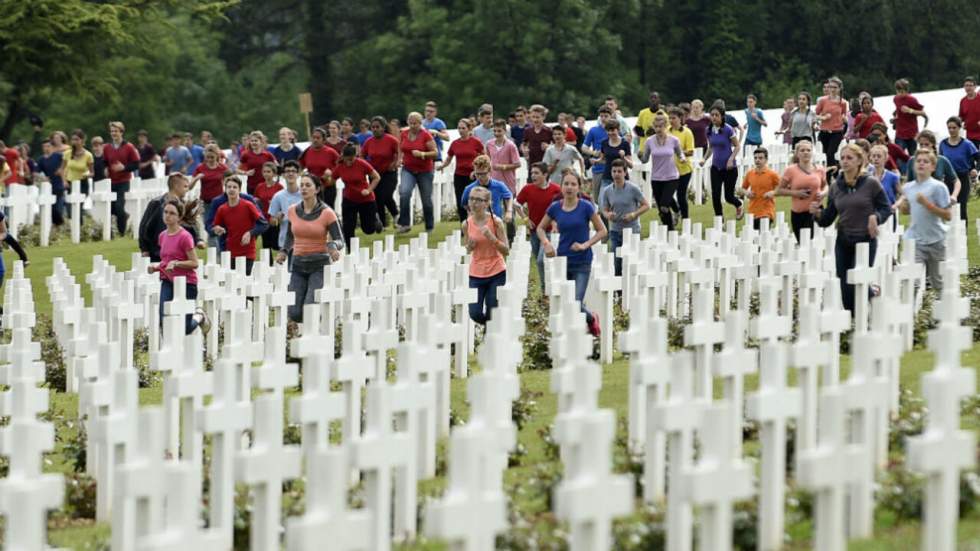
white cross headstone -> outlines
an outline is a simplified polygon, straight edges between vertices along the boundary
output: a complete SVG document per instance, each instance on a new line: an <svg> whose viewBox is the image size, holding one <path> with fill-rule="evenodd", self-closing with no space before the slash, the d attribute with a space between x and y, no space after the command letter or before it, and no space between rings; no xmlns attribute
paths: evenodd
<svg viewBox="0 0 980 551"><path fill-rule="evenodd" d="M713 357L712 374L723 379L723 397L733 405L729 422L732 436L733 458L741 458L742 448L744 377L757 373L759 362L758 350L745 348L746 325L746 313L736 310L728 313L725 318L725 340L722 350Z"/></svg>
<svg viewBox="0 0 980 551"><path fill-rule="evenodd" d="M854 286L854 311L855 333L860 334L866 332L868 328L868 317L870 312L869 295L871 285L878 282L878 270L870 265L870 247L868 243L858 243L856 247L855 266L847 271L847 283Z"/></svg>
<svg viewBox="0 0 980 551"><path fill-rule="evenodd" d="M690 324L684 327L684 345L694 348L695 362L694 395L701 398L710 399L712 395L712 358L714 354L714 345L723 343L725 339L725 323L715 321L714 310L714 294L712 290L706 289L699 289L694 292L693 303L692 320Z"/></svg>
<svg viewBox="0 0 980 551"><path fill-rule="evenodd" d="M71 183L69 192L66 197L66 202L69 206L71 213L70 231L72 244L76 244L80 243L80 233L82 212L81 211L82 204L86 201L87 197L81 193L81 183L77 181Z"/></svg>

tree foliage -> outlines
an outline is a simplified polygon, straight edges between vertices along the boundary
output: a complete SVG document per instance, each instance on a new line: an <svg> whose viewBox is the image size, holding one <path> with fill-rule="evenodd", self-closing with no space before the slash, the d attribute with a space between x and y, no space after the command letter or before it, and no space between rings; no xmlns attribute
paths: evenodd
<svg viewBox="0 0 980 551"><path fill-rule="evenodd" d="M949 30L980 28L980 11L968 0L849 2L834 0L791 5L773 0L694 0L678 3L649 0L380 0L338 4L312 0L36 0L20 2L6 1L0 25L0 137L29 132L28 114L39 114L53 127L101 131L107 119L118 118L153 132L212 130L224 143L251 128L304 127L295 97L306 90L314 96L314 125L337 117L382 114L401 118L430 99L436 99L446 120L473 113L483 101L505 112L520 104L543 103L553 110L592 114L605 94L615 94L628 114L642 107L648 90L657 89L667 101L722 98L737 105L745 93L756 93L764 106L773 107L803 88L816 92L820 82L832 74L843 78L848 97L863 89L879 94L888 92L895 77L909 77L915 89L957 87L964 75L980 70L980 33Z"/></svg>

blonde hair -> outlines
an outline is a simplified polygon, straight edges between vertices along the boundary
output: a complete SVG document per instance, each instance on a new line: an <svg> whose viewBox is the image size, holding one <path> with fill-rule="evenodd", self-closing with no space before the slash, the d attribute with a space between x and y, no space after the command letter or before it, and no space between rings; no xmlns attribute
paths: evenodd
<svg viewBox="0 0 980 551"><path fill-rule="evenodd" d="M660 113L656 115L654 119L653 124L656 125L662 122L665 126L669 124L668 117L661 113Z"/></svg>
<svg viewBox="0 0 980 551"><path fill-rule="evenodd" d="M406 119L407 122L411 122L413 119L417 119L420 123L423 119L422 115L418 112L413 111L409 113Z"/></svg>
<svg viewBox="0 0 980 551"><path fill-rule="evenodd" d="M871 147L870 152L871 153L875 153L873 152L879 151L883 152L887 159L888 153L888 148L884 145L880 144L876 144Z"/></svg>
<svg viewBox="0 0 980 551"><path fill-rule="evenodd" d="M119 121L112 121L108 123L108 125L109 129L116 128L118 128L121 132L125 132L125 126L123 122Z"/></svg>
<svg viewBox="0 0 980 551"><path fill-rule="evenodd" d="M491 165L491 161L489 156L485 155L478 155L473 161L472 165L474 170L490 170Z"/></svg>
<svg viewBox="0 0 980 551"><path fill-rule="evenodd" d="M927 157L933 166L937 165L938 158L935 152L930 149L918 149L915 154L916 159L921 156Z"/></svg>
<svg viewBox="0 0 980 551"><path fill-rule="evenodd" d="M843 147L843 151L849 151L854 154L858 156L861 160L863 165L867 165L868 160L867 153L864 148L859 145L855 143L849 143Z"/></svg>

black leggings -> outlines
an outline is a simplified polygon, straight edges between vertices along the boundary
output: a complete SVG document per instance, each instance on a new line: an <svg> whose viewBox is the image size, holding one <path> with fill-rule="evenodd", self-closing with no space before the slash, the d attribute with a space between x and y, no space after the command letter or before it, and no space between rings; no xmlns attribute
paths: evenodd
<svg viewBox="0 0 980 551"><path fill-rule="evenodd" d="M964 222L967 221L968 202L970 197L971 185L968 171L957 175L961 184L961 188L959 194L956 198L959 204L960 213L960 217Z"/></svg>
<svg viewBox="0 0 980 551"><path fill-rule="evenodd" d="M844 136L844 132L842 131L829 132L825 131L821 131L819 134L819 140L822 145L827 158L827 166L838 167L837 153Z"/></svg>
<svg viewBox="0 0 980 551"><path fill-rule="evenodd" d="M279 236L279 226L270 225L262 235L262 248L277 251L279 250L278 242Z"/></svg>
<svg viewBox="0 0 980 551"><path fill-rule="evenodd" d="M689 218L688 189L692 174L691 172L680 176L677 182L678 182L676 193L676 197L671 206L672 209L679 211L681 218L685 219Z"/></svg>
<svg viewBox="0 0 980 551"><path fill-rule="evenodd" d="M27 254L19 242L9 233L7 233L4 241L11 249L15 251L19 258L23 262L27 262L28 260Z"/></svg>
<svg viewBox="0 0 980 551"><path fill-rule="evenodd" d="M126 201L125 196L130 190L131 182L127 182L111 183L111 191L116 194L111 204L111 214L116 216L117 229L119 236L125 236L128 219L128 214L126 213L125 206Z"/></svg>
<svg viewBox="0 0 980 551"><path fill-rule="evenodd" d="M673 214L671 210L671 206L675 201L674 195L678 187L678 179L666 181L651 181L651 187L660 217L661 222L667 227L668 231L674 231Z"/></svg>
<svg viewBox="0 0 980 551"><path fill-rule="evenodd" d="M394 171L389 171L381 174L379 183L375 190L376 204L376 208L382 228L387 226L387 215L389 212L394 220L398 215L398 206L393 196L397 186L397 173Z"/></svg>
<svg viewBox="0 0 980 551"><path fill-rule="evenodd" d="M456 201L456 206L459 220L462 221L466 219L468 214L464 204L462 206L462 197L466 187L473 181L468 176L458 175L454 175L453 183Z"/></svg>
<svg viewBox="0 0 980 551"><path fill-rule="evenodd" d="M710 172L712 191L712 202L715 216L723 216L722 189L724 186L724 197L727 202L737 208L741 208L742 204L735 194L735 187L738 176L738 172L737 168L721 169L712 166Z"/></svg>
<svg viewBox="0 0 980 551"><path fill-rule="evenodd" d="M807 229L811 230L811 238L812 236L812 231L814 227L814 219L812 214L808 212L799 212L791 211L791 223L792 229L798 243L800 242L801 229Z"/></svg>
<svg viewBox="0 0 980 551"><path fill-rule="evenodd" d="M876 239L868 237L856 240L838 235L835 244L836 272L840 282L843 306L853 315L855 303L855 286L847 283L847 272L856 266L856 247L858 243L869 242L869 263L873 266L875 258L877 245Z"/></svg>
<svg viewBox="0 0 980 551"><path fill-rule="evenodd" d="M336 210L336 206L337 188L335 184L330 186L324 186L321 191L321 198L332 210Z"/></svg>
<svg viewBox="0 0 980 551"><path fill-rule="evenodd" d="M371 201L358 203L343 197L342 202L342 228L346 245L348 252L350 249L350 241L354 237L359 217L360 218L361 228L365 234L372 234L383 229L378 226L377 207L375 202Z"/></svg>

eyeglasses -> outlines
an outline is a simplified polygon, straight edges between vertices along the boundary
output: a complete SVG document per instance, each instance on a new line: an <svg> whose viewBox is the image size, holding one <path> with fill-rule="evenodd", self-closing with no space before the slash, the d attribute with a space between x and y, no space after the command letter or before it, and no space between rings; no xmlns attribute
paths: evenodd
<svg viewBox="0 0 980 551"><path fill-rule="evenodd" d="M490 174L487 172L474 172L474 175L481 178L484 177L488 176Z"/></svg>
<svg viewBox="0 0 980 551"><path fill-rule="evenodd" d="M470 202L487 202L487 199L483 198L473 197L472 196L468 198L469 203Z"/></svg>
<svg viewBox="0 0 980 551"><path fill-rule="evenodd" d="M295 169L286 169L282 172L287 173L297 173L299 172Z"/></svg>

